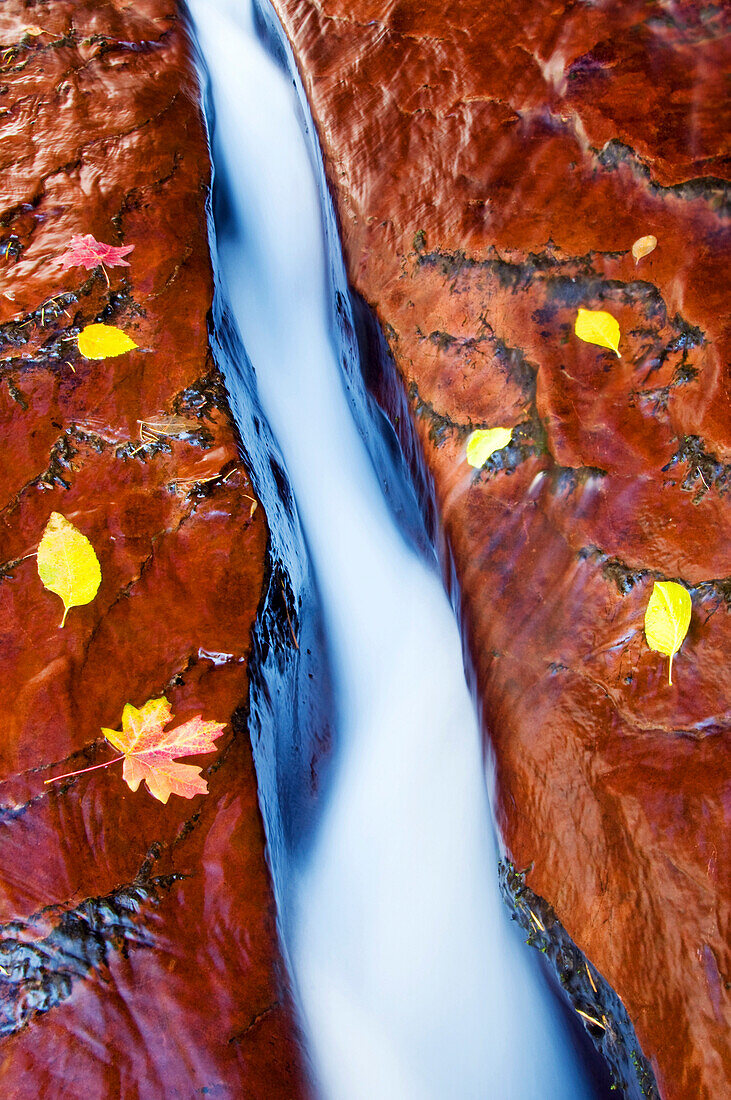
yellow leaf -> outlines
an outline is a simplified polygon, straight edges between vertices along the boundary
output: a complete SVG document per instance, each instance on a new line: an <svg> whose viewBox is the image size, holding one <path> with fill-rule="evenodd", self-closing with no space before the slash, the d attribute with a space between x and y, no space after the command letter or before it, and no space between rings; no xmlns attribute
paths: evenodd
<svg viewBox="0 0 731 1100"><path fill-rule="evenodd" d="M651 253L657 246L657 238L653 235L646 235L636 240L632 246L632 253L636 264L645 256Z"/></svg>
<svg viewBox="0 0 731 1100"><path fill-rule="evenodd" d="M472 432L467 441L466 455L468 463L475 468L481 468L493 453L503 448L510 442L512 435L512 429L501 427L487 429L480 429Z"/></svg>
<svg viewBox="0 0 731 1100"><path fill-rule="evenodd" d="M52 512L38 548L37 559L38 572L44 587L58 595L63 600L65 609L60 626L64 626L69 608L89 603L96 595L101 579L100 565L90 541L58 512Z"/></svg>
<svg viewBox="0 0 731 1100"><path fill-rule="evenodd" d="M119 328L103 324L92 324L87 326L78 335L78 347L81 354L85 357L91 359L103 359L118 356L139 346Z"/></svg>
<svg viewBox="0 0 731 1100"><path fill-rule="evenodd" d="M620 337L620 332L618 323L612 315L605 311L593 311L579 308L574 328L575 333L581 340L611 349L621 358L618 348Z"/></svg>
<svg viewBox="0 0 731 1100"><path fill-rule="evenodd" d="M684 586L672 581L665 582L659 581L654 584L645 615L645 634L650 649L669 656L669 684L672 684L672 662L674 654L678 652L687 633L691 615L691 598Z"/></svg>

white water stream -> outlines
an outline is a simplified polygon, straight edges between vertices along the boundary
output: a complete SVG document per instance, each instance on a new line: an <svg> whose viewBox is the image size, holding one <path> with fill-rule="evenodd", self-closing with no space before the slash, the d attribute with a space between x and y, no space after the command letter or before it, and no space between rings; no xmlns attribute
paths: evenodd
<svg viewBox="0 0 731 1100"><path fill-rule="evenodd" d="M228 177L233 210L218 232L219 253L232 308L255 370L261 402L285 459L320 586L341 716L335 774L308 864L297 872L287 935L296 993L321 1096L329 1100L577 1100L594 1094L533 953L525 947L499 896L492 828L475 714L465 682L457 626L440 580L406 544L395 527L345 397L332 332L321 200L298 118L293 83L274 63L256 38L247 0L190 0L198 37L212 79L216 171Z"/></svg>

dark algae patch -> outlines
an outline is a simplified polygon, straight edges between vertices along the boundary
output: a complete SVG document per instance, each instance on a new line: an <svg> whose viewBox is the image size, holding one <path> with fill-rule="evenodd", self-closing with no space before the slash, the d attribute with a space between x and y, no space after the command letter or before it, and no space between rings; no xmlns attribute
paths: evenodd
<svg viewBox="0 0 731 1100"><path fill-rule="evenodd" d="M528 933L527 943L542 952L555 972L561 987L570 1004L582 1020L597 1049L610 1067L614 1083L613 1089L629 1100L662 1100L650 1064L642 1053L632 1024L621 1000L567 934L551 906L525 884L526 871L518 871L510 861L502 859L497 867L501 892L514 920Z"/></svg>
<svg viewBox="0 0 731 1100"><path fill-rule="evenodd" d="M689 435L684 437L679 448L662 470L666 472L679 464L687 464L687 470L681 484L683 491L695 492L698 500L713 488L721 495L727 493L731 484L731 466L721 462L717 456L705 450L704 443L700 436Z"/></svg>
<svg viewBox="0 0 731 1100"><path fill-rule="evenodd" d="M132 883L122 886L105 896L88 898L74 909L47 907L28 921L14 921L0 927L0 1036L10 1035L26 1026L36 1014L45 1013L71 996L75 982L102 968L107 962L111 951L127 951L130 945L152 946L152 936L144 929L142 909L157 904L181 875L150 876L150 870L156 854L153 850ZM32 938L33 926L54 925L49 934L41 938Z"/></svg>

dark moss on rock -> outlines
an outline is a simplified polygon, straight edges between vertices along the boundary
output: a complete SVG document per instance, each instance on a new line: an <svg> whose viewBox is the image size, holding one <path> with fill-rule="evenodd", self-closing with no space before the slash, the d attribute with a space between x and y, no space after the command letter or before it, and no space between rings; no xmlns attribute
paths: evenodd
<svg viewBox="0 0 731 1100"><path fill-rule="evenodd" d="M554 972L561 990L582 1021L589 1035L611 1069L615 1086L627 1100L660 1100L660 1094L649 1062L642 1053L632 1024L624 1006L614 991L567 934L550 905L531 890L525 882L527 872L519 872L509 860L500 860L498 873L501 892L514 920L528 933L527 944L542 953Z"/></svg>

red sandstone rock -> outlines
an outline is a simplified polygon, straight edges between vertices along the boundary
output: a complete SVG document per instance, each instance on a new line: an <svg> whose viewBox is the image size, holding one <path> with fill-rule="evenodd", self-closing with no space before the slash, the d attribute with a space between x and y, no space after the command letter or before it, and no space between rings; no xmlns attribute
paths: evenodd
<svg viewBox="0 0 731 1100"><path fill-rule="evenodd" d="M438 511L440 548L446 576L453 576L490 757L496 765L498 819L508 852L536 893L549 901L570 935L623 1000L666 1100L719 1097L728 1093L729 857L722 799L728 783L730 575L728 532L731 444L724 297L722 122L723 10L713 4L499 2L424 3L364 0L273 0L293 46L316 122L339 216L350 281L377 313L397 369L384 363L377 394ZM692 591L692 622L668 688L666 663L644 640L643 619L653 579L678 579ZM574 337L577 307L610 310L621 324L621 358ZM513 443L477 474L464 462L467 431L497 425L516 427ZM658 248L636 266L630 253L634 240L652 232Z"/></svg>
<svg viewBox="0 0 731 1100"><path fill-rule="evenodd" d="M3 693L0 768L0 1091L4 1097L223 1096L296 1098L308 1092L278 940L246 718L250 638L263 583L267 530L262 508L250 516L253 499L220 375L211 358L206 327L213 289L205 206L209 172L206 138L189 44L173 0L57 2L36 7L9 0L0 9L0 164L0 681ZM133 795L122 781L120 765L45 787L45 778L107 759L100 727L119 727L123 706L165 693L178 720L197 714L229 723L216 753L200 759L210 792L191 801L173 796L164 807L141 788ZM50 512L69 517L93 543L101 564L102 584L94 601L72 611L59 631L61 601L41 586L33 556ZM129 267L102 271L62 270L61 256L75 233L90 233L109 244L134 244ZM73 334L95 319L115 324L133 336L140 349L107 361L91 362L78 355ZM143 446L139 424L175 414L189 421L188 431ZM23 36L29 22L44 27L42 36Z"/></svg>

